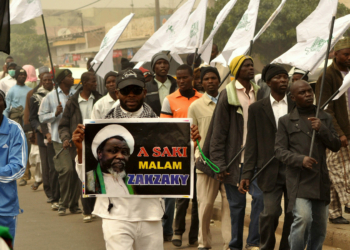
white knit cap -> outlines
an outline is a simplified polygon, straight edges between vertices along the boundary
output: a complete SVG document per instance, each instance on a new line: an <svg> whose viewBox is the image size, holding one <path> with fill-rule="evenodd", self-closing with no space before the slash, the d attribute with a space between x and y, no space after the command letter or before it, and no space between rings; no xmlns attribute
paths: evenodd
<svg viewBox="0 0 350 250"><path fill-rule="evenodd" d="M91 148L93 154L96 159L98 160L97 149L101 143L105 141L107 139L117 136L123 137L130 150L130 155L133 153L134 149L135 142L133 137L129 131L124 127L120 125L108 125L100 130L95 136L92 143Z"/></svg>

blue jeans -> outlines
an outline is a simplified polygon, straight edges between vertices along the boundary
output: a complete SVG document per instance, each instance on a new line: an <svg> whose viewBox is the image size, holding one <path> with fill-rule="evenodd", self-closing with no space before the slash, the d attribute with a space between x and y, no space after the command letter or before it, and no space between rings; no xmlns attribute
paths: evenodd
<svg viewBox="0 0 350 250"><path fill-rule="evenodd" d="M12 242L13 247L14 245L15 237L17 222L17 216L0 216L0 226L7 227L9 228L9 231L13 239Z"/></svg>
<svg viewBox="0 0 350 250"><path fill-rule="evenodd" d="M231 240L229 246L231 250L241 250L243 247L243 231L245 214L246 202L246 195L242 194L238 191L238 187L228 184L224 184L226 190L228 202L229 202L231 219ZM259 246L260 242L259 225L259 216L263 209L263 197L262 192L257 185L256 179L250 186L249 193L252 195L251 212L250 216L251 220L249 227L249 234L247 240L247 244Z"/></svg>
<svg viewBox="0 0 350 250"><path fill-rule="evenodd" d="M292 224L289 238L290 250L304 250L307 244L307 250L321 250L324 241L326 236L327 221L328 215L328 205L326 205L325 201L297 198L294 205L293 210L293 214L294 220Z"/></svg>
<svg viewBox="0 0 350 250"><path fill-rule="evenodd" d="M175 203L176 199L174 198L164 198L165 204L165 213L168 217L167 219L163 219L162 223L163 229L163 235L168 235L166 236L173 235L173 227L172 229L173 224L175 207Z"/></svg>

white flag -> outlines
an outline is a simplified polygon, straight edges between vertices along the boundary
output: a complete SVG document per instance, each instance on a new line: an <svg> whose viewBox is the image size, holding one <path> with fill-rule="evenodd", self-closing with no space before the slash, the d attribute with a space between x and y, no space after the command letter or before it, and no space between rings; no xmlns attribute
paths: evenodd
<svg viewBox="0 0 350 250"><path fill-rule="evenodd" d="M201 58L202 58L204 62L209 63L210 59L210 55L212 50L213 39L218 30L226 18L227 16L234 6L236 4L237 0L230 0L219 13L214 22L213 28L211 32L204 43L203 44L198 50L198 54L202 55Z"/></svg>
<svg viewBox="0 0 350 250"><path fill-rule="evenodd" d="M330 25L332 17L337 13L338 0L320 0L320 1L316 9L303 21L296 27L297 33L297 42L303 42L310 39L310 38L314 38L323 32L330 30Z"/></svg>
<svg viewBox="0 0 350 250"><path fill-rule="evenodd" d="M97 75L98 75L103 78L104 78L107 73L111 71L114 71L113 58L113 50L111 50L107 55L100 68L99 67L101 63L97 63L93 64L95 62L93 61L92 60L91 65L93 65L93 68Z"/></svg>
<svg viewBox="0 0 350 250"><path fill-rule="evenodd" d="M220 63L227 65L235 56L242 55L242 52L246 53L250 46L250 41L253 39L255 30L256 23L260 1L261 0L251 0L246 11L242 17L236 28L229 39L220 56L212 60L211 64Z"/></svg>
<svg viewBox="0 0 350 250"><path fill-rule="evenodd" d="M10 5L10 24L20 24L37 17L42 15L43 14L40 0L13 0L11 4Z"/></svg>
<svg viewBox="0 0 350 250"><path fill-rule="evenodd" d="M134 56L131 61L136 62L142 61L147 62L151 61L152 56L157 53L161 51L170 51L175 41L185 25L188 18L195 2L195 0L189 0L184 4L159 28L145 43L138 51Z"/></svg>
<svg viewBox="0 0 350 250"><path fill-rule="evenodd" d="M340 88L339 89L339 93L331 100L336 100L340 98L348 89L350 86L350 74L348 74L344 77L343 82Z"/></svg>
<svg viewBox="0 0 350 250"><path fill-rule="evenodd" d="M178 35L172 48L170 53L173 57L174 60L181 64L183 63L179 56L175 55L190 53L194 53L196 49L202 45L204 33L207 5L208 0L201 0L197 8L190 16L186 24L179 35Z"/></svg>
<svg viewBox="0 0 350 250"><path fill-rule="evenodd" d="M308 39L307 41L298 43L289 50L279 57L271 62L274 63L287 64L301 69L305 71L310 71L312 74L324 60L326 55L327 49L327 43L329 36L329 30L324 30L323 32L314 38ZM336 20L334 26L331 48L339 41L345 32L350 26L350 14Z"/></svg>
<svg viewBox="0 0 350 250"><path fill-rule="evenodd" d="M95 71L99 66L100 64L104 62L106 58L108 58L107 67L106 65L107 69L104 72L112 70L108 65L110 62L110 58L112 58L113 54L113 47L122 34L125 29L133 17L135 13L131 13L119 22L118 24L111 28L105 36L101 43L99 52L96 55L94 59L91 63L91 64L95 64L93 68L94 68ZM106 67L103 64L97 72L100 76L99 72L101 68Z"/></svg>

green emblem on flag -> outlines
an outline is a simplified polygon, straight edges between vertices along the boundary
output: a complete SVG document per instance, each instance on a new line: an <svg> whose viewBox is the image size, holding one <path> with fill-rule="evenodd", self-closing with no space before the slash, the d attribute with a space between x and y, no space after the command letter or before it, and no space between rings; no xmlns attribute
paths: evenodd
<svg viewBox="0 0 350 250"><path fill-rule="evenodd" d="M36 0L27 0L28 5L29 4L35 1Z"/></svg>
<svg viewBox="0 0 350 250"><path fill-rule="evenodd" d="M249 26L251 23L252 22L248 21L248 14L244 14L242 18L238 24L236 29L238 30L239 29L245 29L247 32L249 28Z"/></svg>
<svg viewBox="0 0 350 250"><path fill-rule="evenodd" d="M191 27L190 34L190 38L194 37L195 35L196 37L199 30L198 25L199 27L199 23L198 21L194 23L193 23Z"/></svg>
<svg viewBox="0 0 350 250"><path fill-rule="evenodd" d="M312 48L307 47L306 49L305 47L306 55L307 55L312 52L319 52L323 46L327 43L328 40L325 40L319 37L317 37L311 47Z"/></svg>
<svg viewBox="0 0 350 250"><path fill-rule="evenodd" d="M105 36L103 40L100 48L101 50L107 46L107 43L109 38L106 36L106 38Z"/></svg>
<svg viewBox="0 0 350 250"><path fill-rule="evenodd" d="M217 20L214 25L212 30L215 30L219 23Z"/></svg>
<svg viewBox="0 0 350 250"><path fill-rule="evenodd" d="M173 25L168 25L168 27L166 31L166 32L170 31L170 33L174 33Z"/></svg>

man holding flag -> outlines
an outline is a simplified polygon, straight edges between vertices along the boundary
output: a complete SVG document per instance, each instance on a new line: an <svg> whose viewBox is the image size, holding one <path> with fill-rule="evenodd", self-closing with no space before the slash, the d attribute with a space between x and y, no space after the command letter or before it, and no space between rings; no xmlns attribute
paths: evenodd
<svg viewBox="0 0 350 250"><path fill-rule="evenodd" d="M342 217L342 206L343 204L346 213L350 213L350 188L346 182L347 178L346 178L350 173L345 170L349 169L350 161L349 141L350 139L350 123L349 118L350 102L349 90L337 100L330 102L326 110L333 118L333 123L342 143L342 148L337 152L328 151L327 160L327 164L332 185L330 190L331 196L331 201L329 207L329 222L336 224L349 224L349 221ZM322 74L319 78L316 84L316 96L317 100L321 105L332 96L333 93L339 89L343 82L343 78L349 73L350 65L350 38L347 37L340 40L335 46L334 51L335 51L333 63L328 67L326 72L323 93L321 98L320 95L320 87L322 78Z"/></svg>

